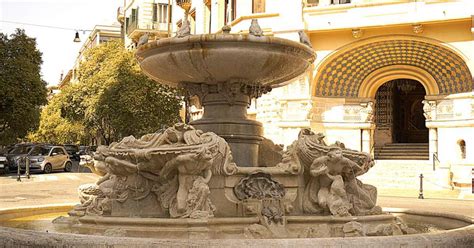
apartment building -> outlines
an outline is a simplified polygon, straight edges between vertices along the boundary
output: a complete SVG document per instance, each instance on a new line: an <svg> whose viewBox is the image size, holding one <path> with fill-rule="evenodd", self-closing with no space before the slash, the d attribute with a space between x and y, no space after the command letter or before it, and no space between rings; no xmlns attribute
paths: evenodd
<svg viewBox="0 0 474 248"><path fill-rule="evenodd" d="M118 13L118 18L122 25L122 31L124 35L124 39L125 47L129 49L135 48L140 37L146 33L149 33L149 39L157 39L170 36L173 28L171 24L172 16L172 0L125 0L123 7L119 8Z"/></svg>
<svg viewBox="0 0 474 248"><path fill-rule="evenodd" d="M105 42L112 40L120 40L122 37L121 31L121 27L118 23L110 25L96 25L87 37L82 37L86 39L78 52L73 68L69 70L65 75L61 75L60 80L58 87L60 89L70 83L77 82L78 78L77 72L83 59L84 52L91 48L95 47Z"/></svg>

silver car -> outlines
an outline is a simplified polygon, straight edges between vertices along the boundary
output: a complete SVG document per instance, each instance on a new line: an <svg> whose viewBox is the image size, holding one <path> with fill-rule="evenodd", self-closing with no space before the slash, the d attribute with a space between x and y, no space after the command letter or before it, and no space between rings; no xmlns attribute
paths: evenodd
<svg viewBox="0 0 474 248"><path fill-rule="evenodd" d="M50 173L54 170L58 170L60 169L69 172L72 170L72 163L67 152L62 146L58 146L38 145L31 149L27 156L30 162L30 170L40 170L46 173Z"/></svg>

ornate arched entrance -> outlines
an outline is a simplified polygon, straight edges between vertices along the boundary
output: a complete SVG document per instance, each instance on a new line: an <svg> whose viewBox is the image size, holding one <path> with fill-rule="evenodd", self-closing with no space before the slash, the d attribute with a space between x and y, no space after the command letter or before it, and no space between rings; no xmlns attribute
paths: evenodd
<svg viewBox="0 0 474 248"><path fill-rule="evenodd" d="M423 103L426 93L422 84L417 81L410 79L395 79L384 83L377 91L375 98L375 121L374 143L376 147L382 146L386 144L399 143L428 143L428 130L425 124L426 119L423 114Z"/></svg>
<svg viewBox="0 0 474 248"><path fill-rule="evenodd" d="M324 98L324 105L314 108L316 115L321 112L320 117L313 118L315 124L327 129L332 128L332 132L337 133L337 128L347 130L351 128L360 130L361 150L373 152L374 142L374 132L377 125L375 118L370 118L372 109L376 112L381 103L376 103L376 95L380 88L388 82L392 82L395 86L394 96L400 100L417 99L410 102L403 102L403 111L399 109L395 112L404 112L397 117L392 142L425 143L429 140L430 152L437 150L436 135L436 130L429 130L429 139L424 118L425 114L431 115L432 109L436 107L436 102L430 99L459 93L473 91L473 78L463 56L449 45L433 39L407 35L392 35L364 39L344 46L327 56L316 68L316 72L311 85L312 95L317 98ZM339 103L346 114L355 115L350 112L362 106L361 112L365 112L364 117L343 116L337 120L337 108L329 107ZM415 87L413 94L408 94L408 99L404 98L402 88L396 80L404 80ZM404 123L412 116L417 123ZM325 121L326 116L334 116L334 121ZM420 130L414 130L411 125L415 125ZM358 133L352 132L352 137ZM423 106L423 100L427 100ZM397 107L402 103L396 103Z"/></svg>
<svg viewBox="0 0 474 248"><path fill-rule="evenodd" d="M428 94L448 94L472 91L472 76L465 61L457 52L440 42L430 39L404 35L398 36L385 36L370 38L347 45L330 54L317 68L317 72L312 84L312 92L314 96L335 97L375 97L375 91L366 90L376 88L382 84L379 77L387 77L386 73L395 78L408 78L417 80L424 85ZM407 75L396 75L393 71L401 73Z"/></svg>

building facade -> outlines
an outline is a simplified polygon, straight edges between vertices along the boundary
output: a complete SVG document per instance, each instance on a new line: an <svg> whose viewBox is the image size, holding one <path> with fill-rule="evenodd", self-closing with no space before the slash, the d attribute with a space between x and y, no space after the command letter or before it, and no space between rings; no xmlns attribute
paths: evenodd
<svg viewBox="0 0 474 248"><path fill-rule="evenodd" d="M77 82L78 78L77 72L83 59L84 53L89 49L97 46L105 42L112 40L118 40L122 39L121 28L120 24L114 24L110 25L96 25L85 39L85 40L79 51L76 59L74 63L73 68L68 71L65 75L61 74L60 79L58 86L59 89L71 83Z"/></svg>
<svg viewBox="0 0 474 248"><path fill-rule="evenodd" d="M329 144L339 140L350 148L371 153L378 159L395 159L436 161L438 166L447 165L457 167L464 174L469 174L474 162L474 107L473 86L474 56L474 1L426 0L271 0L207 0L149 1L126 1L125 9L136 8L139 22L158 14L152 11L155 4L169 4L167 19L173 23L166 26L167 36L172 36L182 22L184 15L183 4L189 5L188 17L192 34L219 33L224 25L232 26L231 33L247 33L252 19L257 19L265 34L299 41L298 31L303 31L308 35L318 58L307 73L285 86L278 88L256 100L251 113L264 125L266 137L277 143L288 145L296 139L300 128L310 128L314 131L324 133ZM194 111L199 112L199 106L194 106ZM400 152L396 145L404 147ZM128 35L131 40L136 36Z"/></svg>
<svg viewBox="0 0 474 248"><path fill-rule="evenodd" d="M150 39L157 39L171 36L172 30L172 1L166 0L124 0L124 6L118 9L117 14L117 18L122 25L122 32L124 35L124 39L125 47L129 49L136 48L139 38L147 32L149 35Z"/></svg>

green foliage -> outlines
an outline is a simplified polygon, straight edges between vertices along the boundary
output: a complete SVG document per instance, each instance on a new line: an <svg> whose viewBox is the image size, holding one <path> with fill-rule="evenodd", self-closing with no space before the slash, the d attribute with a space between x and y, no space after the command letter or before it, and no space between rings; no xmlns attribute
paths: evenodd
<svg viewBox="0 0 474 248"><path fill-rule="evenodd" d="M79 83L71 85L65 93L65 98L62 104L62 115L69 120L81 122L87 130L91 130L101 136L106 144L129 135L140 136L147 133L154 132L166 125L170 125L179 120L180 101L176 91L161 85L149 79L143 75L136 60L131 52L124 49L122 43L111 41L89 50L85 54L79 70Z"/></svg>
<svg viewBox="0 0 474 248"><path fill-rule="evenodd" d="M19 139L24 138L28 132L37 128L39 124L40 106L46 104L46 97L47 93L46 84L41 78L40 73L40 67L42 63L41 53L36 47L36 40L27 36L23 30L18 29L10 37L0 32L0 144L3 145L15 142Z"/></svg>
<svg viewBox="0 0 474 248"><path fill-rule="evenodd" d="M59 93L52 98L46 107L43 108L41 112L40 124L38 130L28 135L28 139L33 142L41 142L55 144L68 144L72 143L79 144L84 139L85 135L84 125L77 121L71 121L61 117L61 104L64 99L64 93Z"/></svg>

